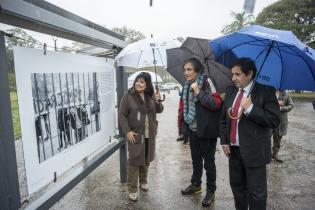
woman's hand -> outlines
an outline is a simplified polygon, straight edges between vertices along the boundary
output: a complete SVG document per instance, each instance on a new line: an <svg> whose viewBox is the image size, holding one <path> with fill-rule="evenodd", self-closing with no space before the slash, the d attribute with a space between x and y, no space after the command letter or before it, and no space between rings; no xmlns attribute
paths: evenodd
<svg viewBox="0 0 315 210"><path fill-rule="evenodd" d="M132 131L131 131L127 133L127 140L131 143L135 143L135 137L133 137L138 135L138 134Z"/></svg>
<svg viewBox="0 0 315 210"><path fill-rule="evenodd" d="M157 103L161 100L161 96L159 92L155 92L154 94L155 102Z"/></svg>

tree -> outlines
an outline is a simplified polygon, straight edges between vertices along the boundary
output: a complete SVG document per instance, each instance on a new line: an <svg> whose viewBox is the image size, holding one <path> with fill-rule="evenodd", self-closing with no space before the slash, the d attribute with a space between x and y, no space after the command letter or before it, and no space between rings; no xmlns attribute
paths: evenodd
<svg viewBox="0 0 315 210"><path fill-rule="evenodd" d="M134 42L145 38L144 34L142 32L129 28L128 28L125 26L124 26L120 28L118 27L112 28L112 32L113 31L121 35L125 36L125 41L132 42Z"/></svg>
<svg viewBox="0 0 315 210"><path fill-rule="evenodd" d="M73 40L72 45L71 47L65 46L62 47L62 50L67 51L81 51L79 50L84 49L89 47L92 45L87 44L74 41Z"/></svg>
<svg viewBox="0 0 315 210"><path fill-rule="evenodd" d="M283 30L289 30L293 32L301 41L309 45L313 48L315 48L315 0L281 0L263 9L261 13L259 13L256 19L256 23L271 28Z"/></svg>
<svg viewBox="0 0 315 210"><path fill-rule="evenodd" d="M232 33L239 30L240 29L253 23L254 17L254 16L245 12L239 13L233 12L232 10L231 14L232 18L233 16L235 20L230 24L229 25L225 25L221 32L221 33L226 34Z"/></svg>
<svg viewBox="0 0 315 210"><path fill-rule="evenodd" d="M30 47L35 48L39 48L39 47L41 43L37 40L31 36L26 33L23 29L19 28L14 28L6 30L6 32L13 35L13 36L8 38L6 41L6 45L9 50L13 50L11 49L15 46Z"/></svg>
<svg viewBox="0 0 315 210"><path fill-rule="evenodd" d="M26 33L25 31L20 28L13 28L5 31L6 33L14 35L6 38L6 48L7 58L9 73L9 84L10 90L15 90L16 88L15 79L14 68L13 51L13 47L15 46L30 47L37 48L40 46L40 42L31 36Z"/></svg>

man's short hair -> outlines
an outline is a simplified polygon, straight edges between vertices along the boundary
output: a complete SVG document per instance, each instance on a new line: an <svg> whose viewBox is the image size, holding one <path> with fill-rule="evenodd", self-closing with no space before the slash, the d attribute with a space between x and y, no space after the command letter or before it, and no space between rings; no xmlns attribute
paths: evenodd
<svg viewBox="0 0 315 210"><path fill-rule="evenodd" d="M251 70L253 73L252 78L253 80L255 76L257 71L254 61L251 59L246 57L242 57L244 58L241 58L237 60L233 63L232 68L236 66L240 67L241 71L247 76Z"/></svg>

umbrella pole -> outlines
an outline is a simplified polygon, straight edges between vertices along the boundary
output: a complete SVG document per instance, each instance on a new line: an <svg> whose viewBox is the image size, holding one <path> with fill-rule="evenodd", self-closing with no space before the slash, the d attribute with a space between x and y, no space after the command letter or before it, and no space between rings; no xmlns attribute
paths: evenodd
<svg viewBox="0 0 315 210"><path fill-rule="evenodd" d="M257 79L267 59L270 53L275 41L273 41L272 40L271 45L268 46L267 52L262 64L261 64L260 68L255 77L257 78L255 79ZM254 80L251 86L249 93L247 97L248 97L250 96L254 85L256 81Z"/></svg>
<svg viewBox="0 0 315 210"><path fill-rule="evenodd" d="M156 81L155 87L157 92L159 92L158 84L157 77L156 61L155 56L155 51L153 47L152 50L153 56L153 60L155 75L155 83ZM159 101L164 101L165 100L165 96L163 93L163 98Z"/></svg>
<svg viewBox="0 0 315 210"><path fill-rule="evenodd" d="M272 41L271 45L268 46L267 52L262 64L260 67L260 68L256 75L256 79L257 79L267 59L269 55L274 44L274 41ZM235 117L233 117L231 113L232 113L232 109L234 108L230 107L227 112L230 119L237 120L235 119L240 119L242 117L243 113L243 108L241 108L240 115L239 115ZM248 94L247 97L248 98L250 97L252 90L256 82L255 80L254 80L251 86Z"/></svg>

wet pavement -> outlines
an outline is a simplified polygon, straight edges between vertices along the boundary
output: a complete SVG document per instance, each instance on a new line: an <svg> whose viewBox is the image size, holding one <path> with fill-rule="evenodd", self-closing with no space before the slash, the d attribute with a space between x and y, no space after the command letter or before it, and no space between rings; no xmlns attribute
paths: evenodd
<svg viewBox="0 0 315 210"><path fill-rule="evenodd" d="M213 207L204 208L200 206L205 192L192 196L182 196L180 190L189 183L192 170L189 147L176 142L177 134L177 116L178 100L177 91L172 91L166 98L164 112L158 116L159 124L155 161L150 165L148 180L149 192L140 191L140 196L138 202L128 201L127 186L120 183L119 174L119 156L117 152L100 166L50 209L54 210L67 209L86 210L121 210L125 209L146 210L157 210L178 209L182 210L199 209L227 210L234 209L233 197L229 186L228 169L228 162L218 143L216 155L217 175L217 183L216 200ZM315 209L315 116L315 112L310 101L294 101L295 107L289 115L289 128L288 135L283 138L283 146L280 151L280 157L284 160L283 164L274 162L268 165L268 209L281 210L310 210ZM205 177L203 177L203 187L205 190Z"/></svg>

